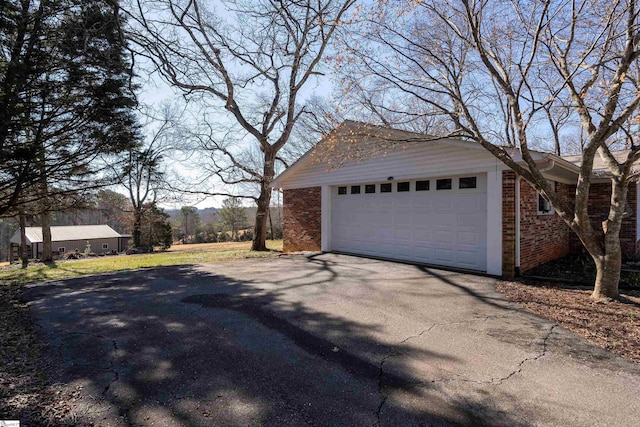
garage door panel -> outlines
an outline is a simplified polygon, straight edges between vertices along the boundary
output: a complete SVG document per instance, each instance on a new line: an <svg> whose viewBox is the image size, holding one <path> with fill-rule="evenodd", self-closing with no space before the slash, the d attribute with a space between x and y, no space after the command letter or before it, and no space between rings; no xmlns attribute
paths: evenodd
<svg viewBox="0 0 640 427"><path fill-rule="evenodd" d="M486 184L483 176L478 176L478 189L456 190L458 180L453 178L453 190L435 190L435 180L431 180L432 188L428 191L415 192L415 183L411 183L411 191L398 193L394 183L392 193L372 193L338 195L337 190L332 193L332 250L406 260L486 271L486 229L487 217Z"/></svg>
<svg viewBox="0 0 640 427"><path fill-rule="evenodd" d="M477 247L481 245L481 238L476 231L458 231L456 243L463 246L470 246Z"/></svg>
<svg viewBox="0 0 640 427"><path fill-rule="evenodd" d="M434 260L445 265L450 265L454 264L454 259L455 254L453 250L448 248L436 247L434 250Z"/></svg>
<svg viewBox="0 0 640 427"><path fill-rule="evenodd" d="M436 230L433 234L434 238L433 241L437 243L444 244L450 243L453 237L453 233L452 230Z"/></svg>
<svg viewBox="0 0 640 427"><path fill-rule="evenodd" d="M405 241L410 241L412 240L413 232L412 228L410 226L406 227L396 227L394 235L395 238L398 239Z"/></svg>
<svg viewBox="0 0 640 427"><path fill-rule="evenodd" d="M431 229L425 226L416 226L413 230L414 235L413 233L414 242L427 242L431 240Z"/></svg>
<svg viewBox="0 0 640 427"><path fill-rule="evenodd" d="M472 267L478 264L478 260L479 254L475 251L468 252L464 251L458 251L458 264L465 266Z"/></svg>

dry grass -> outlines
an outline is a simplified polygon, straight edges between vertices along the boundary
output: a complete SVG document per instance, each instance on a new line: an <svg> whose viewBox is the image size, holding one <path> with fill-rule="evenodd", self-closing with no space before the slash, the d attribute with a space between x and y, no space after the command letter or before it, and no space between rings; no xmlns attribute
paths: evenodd
<svg viewBox="0 0 640 427"><path fill-rule="evenodd" d="M167 252L189 252L212 251L222 251L226 250L230 251L245 250L249 250L251 246L251 241L246 242L232 242L212 243L190 244L177 244L172 246ZM267 245L271 250L272 246L276 249L282 249L282 241L267 241Z"/></svg>
<svg viewBox="0 0 640 427"><path fill-rule="evenodd" d="M518 302L527 309L542 317L556 322L565 328L583 337L594 344L632 361L640 364L640 291L622 291L622 301L615 301L608 303L596 303L589 298L591 291L573 288L564 288L551 284L536 286L513 282L499 282L496 286L497 291L501 292L511 301Z"/></svg>

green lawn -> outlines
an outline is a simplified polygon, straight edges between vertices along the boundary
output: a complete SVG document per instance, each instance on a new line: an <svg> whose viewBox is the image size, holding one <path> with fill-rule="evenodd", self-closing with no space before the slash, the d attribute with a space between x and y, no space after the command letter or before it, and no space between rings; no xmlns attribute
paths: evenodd
<svg viewBox="0 0 640 427"><path fill-rule="evenodd" d="M0 268L0 284L19 285L53 279L60 279L118 271L164 266L226 261L248 258L262 258L275 256L282 251L282 241L267 241L269 252L250 252L250 242L175 246L166 252L159 252L148 254L109 256L71 261L59 261L52 265L35 264L25 269L21 269L17 265Z"/></svg>

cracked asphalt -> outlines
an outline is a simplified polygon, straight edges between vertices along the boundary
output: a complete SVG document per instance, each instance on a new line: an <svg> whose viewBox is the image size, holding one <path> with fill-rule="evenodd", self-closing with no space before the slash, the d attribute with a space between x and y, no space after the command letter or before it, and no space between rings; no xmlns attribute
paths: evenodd
<svg viewBox="0 0 640 427"><path fill-rule="evenodd" d="M632 426L640 420L640 367L596 347L556 325L521 310L494 291L494 279L410 265L331 254L321 254L190 266L168 267L46 283L25 288L23 295L47 345L46 355L54 381L80 393L72 415L78 422L103 426L148 425L162 426L257 425L361 426L464 425Z"/></svg>

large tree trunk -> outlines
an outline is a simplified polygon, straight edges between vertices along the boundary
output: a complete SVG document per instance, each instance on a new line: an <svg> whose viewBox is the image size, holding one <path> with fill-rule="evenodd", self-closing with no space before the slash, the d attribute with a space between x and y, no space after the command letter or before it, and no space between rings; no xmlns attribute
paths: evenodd
<svg viewBox="0 0 640 427"><path fill-rule="evenodd" d="M591 298L597 301L605 301L611 299L619 299L619 284L622 262L622 251L620 239L620 232L622 225L622 221L626 214L625 209L627 202L628 184L612 179L612 191L608 219L602 223L603 240L595 245L592 238L590 244L585 246L595 262L596 270L596 278L593 292Z"/></svg>
<svg viewBox="0 0 640 427"><path fill-rule="evenodd" d="M254 237L251 250L256 251L267 251L266 238L268 211L270 205L272 190L271 185L275 175L275 154L266 151L264 155L264 166L263 179L260 188L260 194L257 201L257 208L254 231Z"/></svg>
<svg viewBox="0 0 640 427"><path fill-rule="evenodd" d="M21 244L20 247L20 254L22 262L22 268L28 268L28 254L26 234L26 220L24 212L20 211L19 216L19 223Z"/></svg>
<svg viewBox="0 0 640 427"><path fill-rule="evenodd" d="M621 253L618 249L618 253L610 253L601 257L593 257L596 267L596 277L594 289L591 298L597 301L601 301L611 299L619 299L618 287L620 276L622 260Z"/></svg>
<svg viewBox="0 0 640 427"><path fill-rule="evenodd" d="M41 214L41 222L43 241L42 254L40 258L42 262L53 262L52 237L51 233L50 216L49 212L46 211ZM37 257L37 253L33 255Z"/></svg>
<svg viewBox="0 0 640 427"><path fill-rule="evenodd" d="M141 241L142 233L141 229L142 217L142 212L137 208L134 212L133 230L132 234L134 247L139 249L141 246Z"/></svg>

